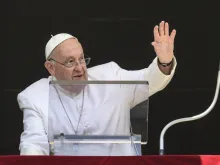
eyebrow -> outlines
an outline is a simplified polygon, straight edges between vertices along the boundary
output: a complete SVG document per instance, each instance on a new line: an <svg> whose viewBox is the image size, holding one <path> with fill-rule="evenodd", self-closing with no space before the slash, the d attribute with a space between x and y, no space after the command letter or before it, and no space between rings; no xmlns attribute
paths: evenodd
<svg viewBox="0 0 220 165"><path fill-rule="evenodd" d="M64 60L67 61L70 59L76 59L71 56L69 57L68 57ZM86 54L82 53L80 56L80 58L84 56Z"/></svg>

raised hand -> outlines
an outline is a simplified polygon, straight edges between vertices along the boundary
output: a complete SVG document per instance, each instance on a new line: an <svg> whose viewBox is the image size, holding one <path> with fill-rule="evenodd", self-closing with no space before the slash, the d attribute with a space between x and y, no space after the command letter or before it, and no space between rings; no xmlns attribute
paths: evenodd
<svg viewBox="0 0 220 165"><path fill-rule="evenodd" d="M172 30L171 34L169 34L169 24L166 22L162 21L159 25L160 26L156 25L154 28L154 42L152 42L152 44L159 60L162 63L167 63L171 62L174 56L174 52L173 54L174 48L174 41L176 33L176 30Z"/></svg>

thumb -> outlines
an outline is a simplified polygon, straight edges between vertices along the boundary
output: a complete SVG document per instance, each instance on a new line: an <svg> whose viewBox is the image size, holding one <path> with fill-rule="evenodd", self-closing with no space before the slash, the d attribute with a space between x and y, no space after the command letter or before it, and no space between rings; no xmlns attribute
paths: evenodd
<svg viewBox="0 0 220 165"><path fill-rule="evenodd" d="M152 42L151 45L155 47L157 44L156 42Z"/></svg>

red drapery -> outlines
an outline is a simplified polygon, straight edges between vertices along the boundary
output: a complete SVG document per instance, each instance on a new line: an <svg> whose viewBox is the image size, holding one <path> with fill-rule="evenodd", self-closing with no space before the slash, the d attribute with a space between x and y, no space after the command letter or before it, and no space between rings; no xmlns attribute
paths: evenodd
<svg viewBox="0 0 220 165"><path fill-rule="evenodd" d="M0 156L0 165L220 165L220 155L195 155L191 156L187 155L186 156L182 155L155 156L157 155L153 156L149 156L125 157L86 157L64 156Z"/></svg>

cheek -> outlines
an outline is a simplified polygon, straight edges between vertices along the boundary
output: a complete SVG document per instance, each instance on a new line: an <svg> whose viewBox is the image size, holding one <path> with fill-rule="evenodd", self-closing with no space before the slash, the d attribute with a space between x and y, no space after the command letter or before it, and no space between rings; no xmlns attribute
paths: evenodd
<svg viewBox="0 0 220 165"><path fill-rule="evenodd" d="M57 78L64 80L69 79L71 79L72 75L72 71L73 73L72 69L64 68L59 68L56 70L56 74Z"/></svg>
<svg viewBox="0 0 220 165"><path fill-rule="evenodd" d="M82 68L85 73L87 72L87 68L88 67L84 66Z"/></svg>
<svg viewBox="0 0 220 165"><path fill-rule="evenodd" d="M67 69L67 68L63 70L63 75L65 75L67 77L72 77L73 71L73 69Z"/></svg>

